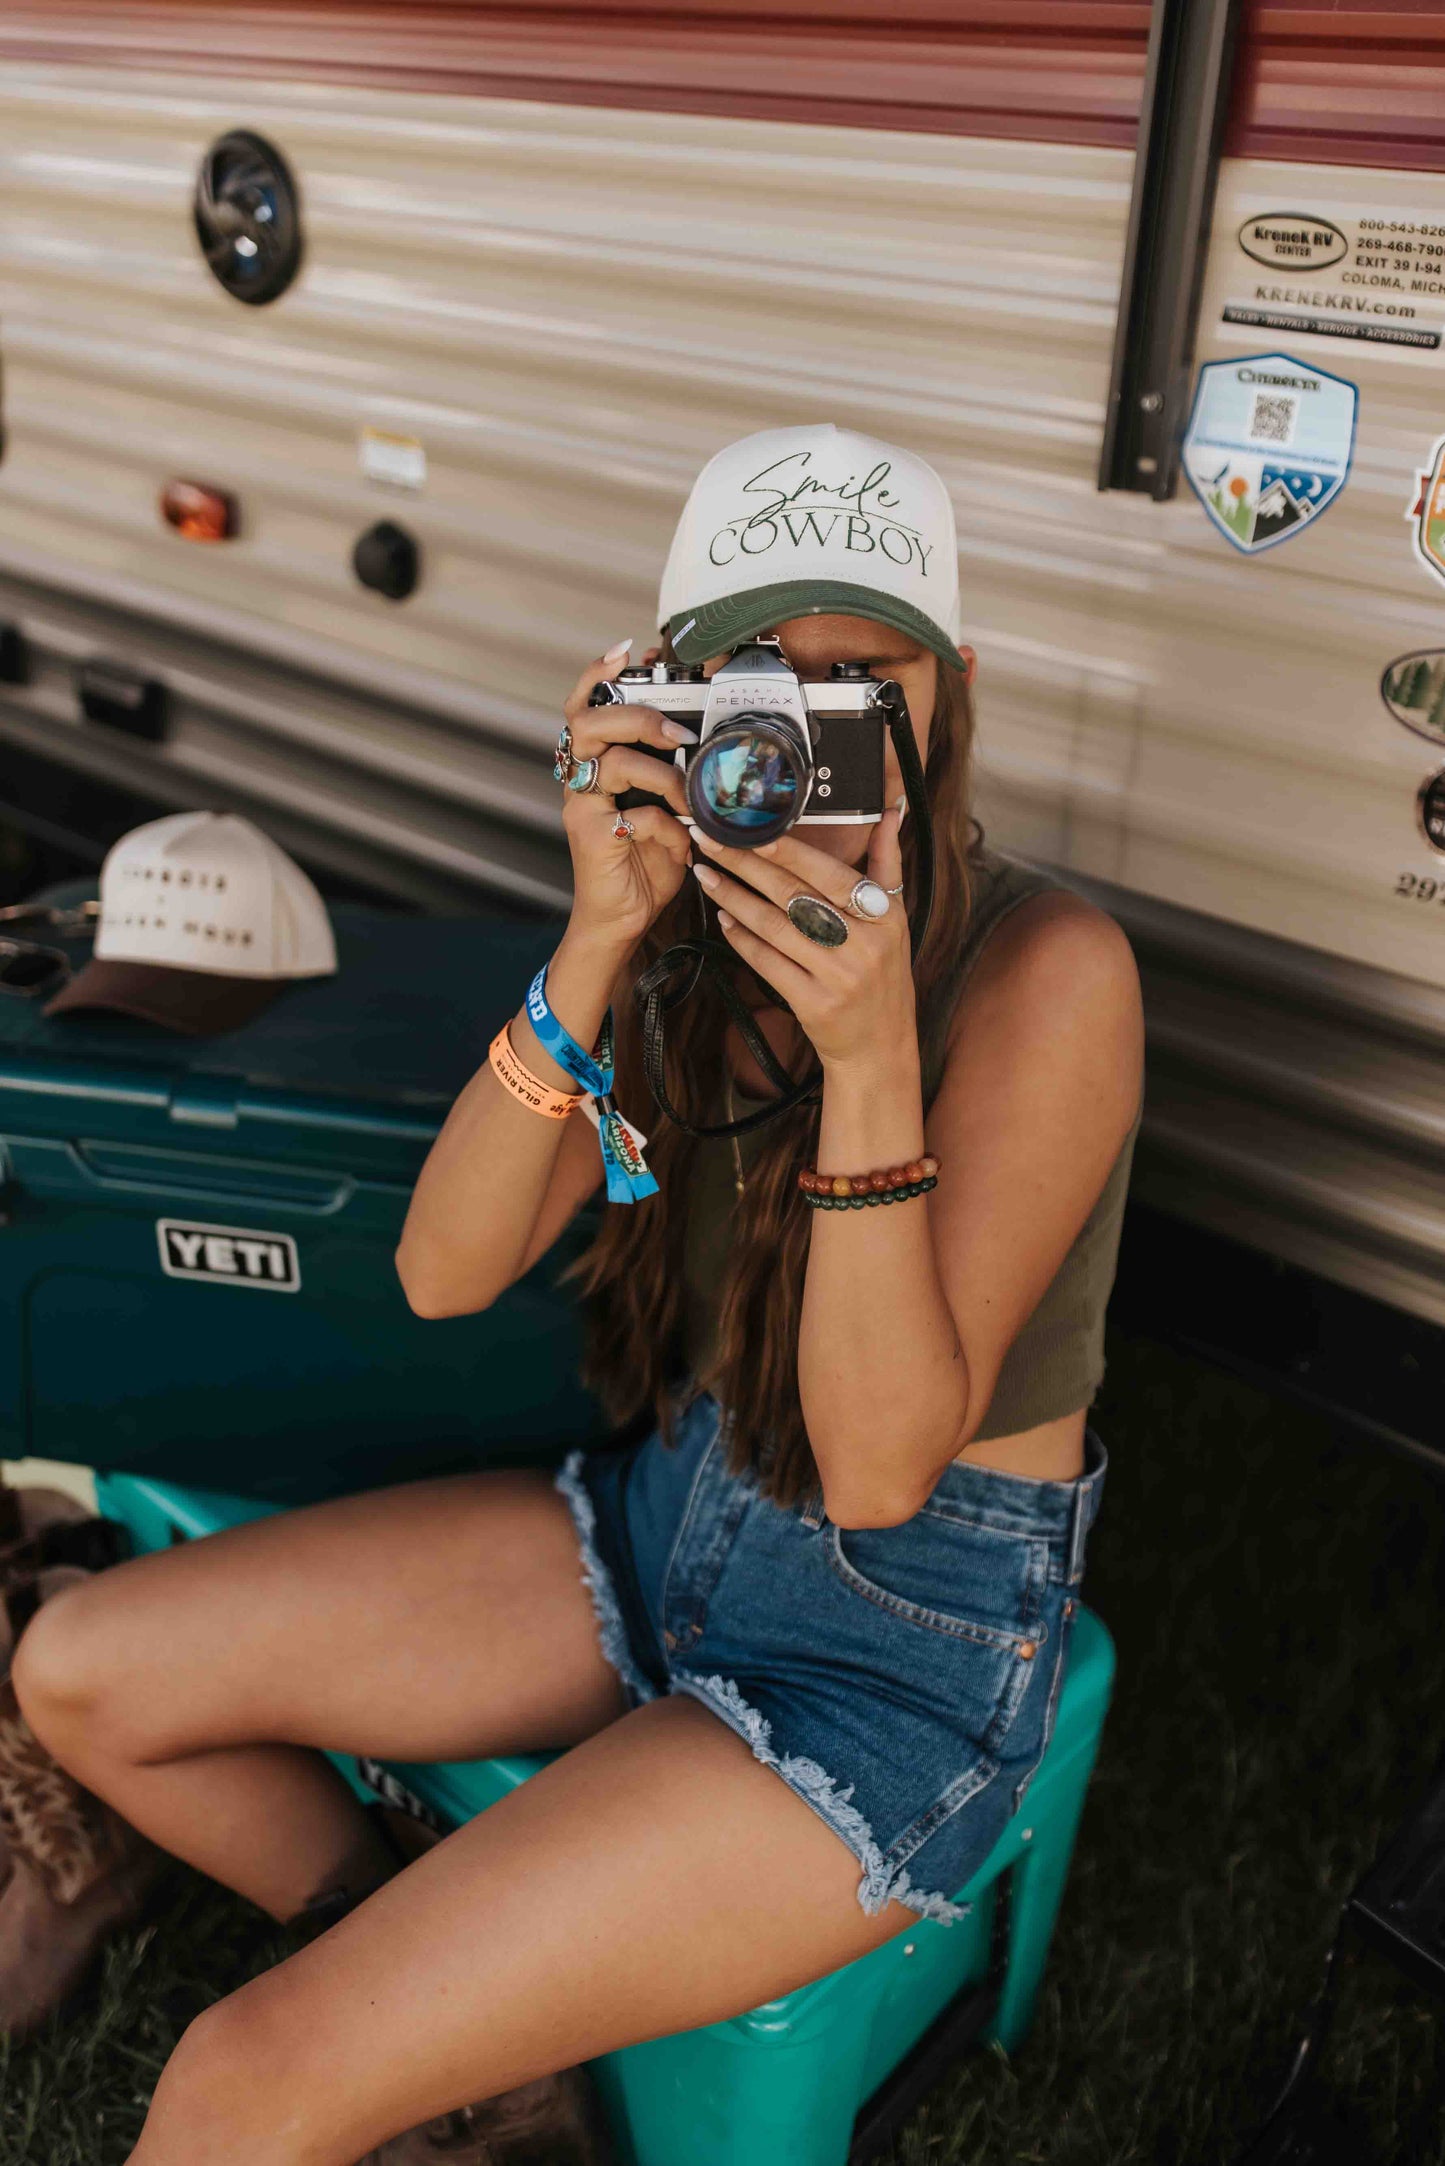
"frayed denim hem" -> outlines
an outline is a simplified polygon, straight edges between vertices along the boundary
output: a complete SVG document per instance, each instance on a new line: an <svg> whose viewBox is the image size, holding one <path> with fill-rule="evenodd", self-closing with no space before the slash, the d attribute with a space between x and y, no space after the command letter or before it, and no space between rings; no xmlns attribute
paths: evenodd
<svg viewBox="0 0 1445 2166"><path fill-rule="evenodd" d="M819 1764L806 1756L777 1754L771 1743L771 1725L761 1712L748 1704L734 1681L716 1674L707 1678L675 1670L669 1690L689 1694L717 1713L749 1746L759 1762L772 1768L841 1838L863 1868L856 1898L866 1915L878 1915L894 1900L927 1919L949 1925L966 1917L973 1906L954 1902L937 1892L914 1890L905 1867L890 1868L863 1814L851 1803L853 1785L842 1790Z"/></svg>
<svg viewBox="0 0 1445 2166"><path fill-rule="evenodd" d="M626 1630L610 1574L596 1548L596 1512L581 1473L585 1455L580 1449L569 1453L556 1475L554 1486L569 1505L579 1546L583 1581L592 1599L603 1656L640 1704L656 1697L655 1688L633 1662Z"/></svg>

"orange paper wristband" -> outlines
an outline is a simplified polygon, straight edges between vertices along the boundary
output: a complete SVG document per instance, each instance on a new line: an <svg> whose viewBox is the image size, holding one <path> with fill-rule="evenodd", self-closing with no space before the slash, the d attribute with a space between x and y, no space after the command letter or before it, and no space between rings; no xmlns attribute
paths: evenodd
<svg viewBox="0 0 1445 2166"><path fill-rule="evenodd" d="M490 1045L489 1058L492 1069L505 1088L530 1110L550 1119L565 1119L581 1101L582 1093L568 1093L555 1090L534 1076L519 1061L511 1045L508 1025L504 1025Z"/></svg>

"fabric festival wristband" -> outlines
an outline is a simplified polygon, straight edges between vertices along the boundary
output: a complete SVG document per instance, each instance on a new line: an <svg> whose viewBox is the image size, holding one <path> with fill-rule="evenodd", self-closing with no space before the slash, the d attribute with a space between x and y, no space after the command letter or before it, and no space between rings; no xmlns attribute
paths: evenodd
<svg viewBox="0 0 1445 2166"><path fill-rule="evenodd" d="M615 1071L612 1009L607 1010L596 1047L589 1053L574 1039L551 1010L546 997L546 966L542 967L529 988L525 1003L527 1018L544 1050L594 1098L608 1201L630 1205L658 1192L658 1186L611 1096Z"/></svg>
<svg viewBox="0 0 1445 2166"><path fill-rule="evenodd" d="M530 1110L550 1119L565 1119L583 1102L579 1094L556 1091L536 1077L517 1058L511 1044L508 1025L504 1025L489 1047L490 1065L504 1087Z"/></svg>

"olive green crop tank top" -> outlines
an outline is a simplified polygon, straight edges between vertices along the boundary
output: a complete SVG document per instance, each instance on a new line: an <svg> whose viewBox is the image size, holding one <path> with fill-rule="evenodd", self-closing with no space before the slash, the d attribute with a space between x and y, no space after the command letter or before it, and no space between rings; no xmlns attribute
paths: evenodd
<svg viewBox="0 0 1445 2166"><path fill-rule="evenodd" d="M1008 1351L977 1440L1003 1437L1091 1405L1104 1375L1104 1322L1115 1274L1122 1218L1143 1107L1142 1101L1099 1196L1048 1288ZM710 1358L737 1188L738 1159L731 1139L700 1139L693 1159L684 1250L684 1356L689 1373L701 1377ZM979 839L970 855L974 902L957 963L953 997L955 1004L988 937L1013 908L1032 895L1067 887L1065 882L997 851ZM736 1139L744 1174L767 1129ZM739 1115L763 1103L734 1087L732 1104Z"/></svg>

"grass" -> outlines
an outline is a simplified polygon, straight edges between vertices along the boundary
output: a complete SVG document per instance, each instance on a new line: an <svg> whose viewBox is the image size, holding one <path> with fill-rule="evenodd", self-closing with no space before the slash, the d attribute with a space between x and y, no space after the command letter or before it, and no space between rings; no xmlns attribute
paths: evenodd
<svg viewBox="0 0 1445 2166"><path fill-rule="evenodd" d="M1153 1343L1115 1335L1096 1422L1112 1454L1105 1501L1092 1538L1087 1593L1119 1643L1119 1683L1033 2035L1012 2064L996 2053L970 2055L898 2140L893 2166L1227 2166L1247 2142L1282 2081L1343 1898L1419 1792L1445 1746L1445 1653L1437 1623L1444 1543L1438 1484L1423 1471L1337 1437L1326 1424ZM281 1941L258 1913L189 1876L157 1926L112 1948L98 1994L72 2024L0 2059L0 2166L123 2166L159 2067L190 2016L278 1956ZM1441 2030L1432 2007L1372 1958L1348 1967L1326 2078L1341 2117L1348 2166L1445 2166Z"/></svg>

